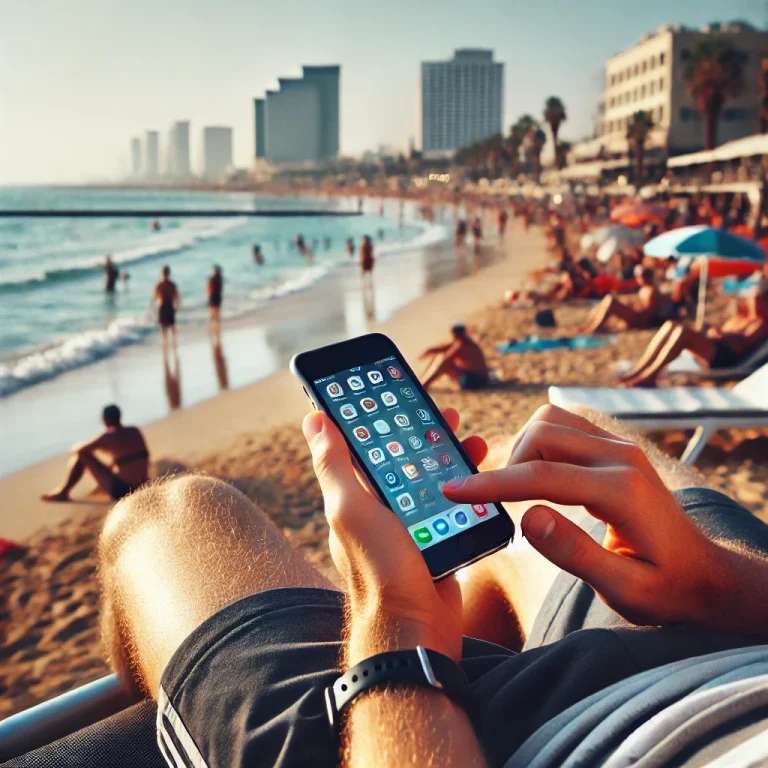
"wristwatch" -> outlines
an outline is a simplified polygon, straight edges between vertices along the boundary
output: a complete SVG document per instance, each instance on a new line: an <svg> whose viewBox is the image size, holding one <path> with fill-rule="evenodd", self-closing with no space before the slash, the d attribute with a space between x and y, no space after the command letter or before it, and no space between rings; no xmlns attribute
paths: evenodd
<svg viewBox="0 0 768 768"><path fill-rule="evenodd" d="M370 688L390 684L415 684L443 692L466 711L472 720L471 695L467 679L457 664L447 656L417 645L416 649L387 652L373 656L356 665L336 680L332 686L325 689L325 698L329 722L334 733L338 732L343 711L357 695Z"/></svg>

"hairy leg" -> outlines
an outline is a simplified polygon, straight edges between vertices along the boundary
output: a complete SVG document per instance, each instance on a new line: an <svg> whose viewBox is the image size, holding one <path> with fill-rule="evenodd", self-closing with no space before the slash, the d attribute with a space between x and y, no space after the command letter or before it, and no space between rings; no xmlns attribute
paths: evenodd
<svg viewBox="0 0 768 768"><path fill-rule="evenodd" d="M634 377L638 375L653 363L659 353L667 344L672 333L680 325L672 321L666 321L655 335L638 361L629 371L620 377L623 381Z"/></svg>
<svg viewBox="0 0 768 768"><path fill-rule="evenodd" d="M316 571L294 550L273 523L243 495L223 482L200 476L183 476L144 487L115 506L106 521L99 547L101 574L104 595L103 638L113 666L129 682L156 697L163 669L183 640L206 619L241 597L275 588L294 587L334 588L328 581Z"/></svg>

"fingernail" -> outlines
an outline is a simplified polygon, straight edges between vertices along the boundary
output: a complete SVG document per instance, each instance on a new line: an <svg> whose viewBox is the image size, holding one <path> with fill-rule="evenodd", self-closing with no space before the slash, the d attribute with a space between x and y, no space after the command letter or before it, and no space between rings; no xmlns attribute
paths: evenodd
<svg viewBox="0 0 768 768"><path fill-rule="evenodd" d="M548 509L544 507L536 507L530 516L526 519L526 532L527 536L541 541L547 539L555 528L556 521L554 517Z"/></svg>
<svg viewBox="0 0 768 768"><path fill-rule="evenodd" d="M463 488L466 482L467 478L462 478L460 479L452 480L445 483L442 490L457 491Z"/></svg>
<svg viewBox="0 0 768 768"><path fill-rule="evenodd" d="M310 443L316 436L322 432L323 426L322 412L316 411L307 415L304 420L302 426L303 432L306 439Z"/></svg>

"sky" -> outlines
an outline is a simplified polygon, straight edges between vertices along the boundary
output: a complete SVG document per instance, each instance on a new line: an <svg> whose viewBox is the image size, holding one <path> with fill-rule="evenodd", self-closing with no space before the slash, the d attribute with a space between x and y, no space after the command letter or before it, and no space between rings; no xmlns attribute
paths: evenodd
<svg viewBox="0 0 768 768"><path fill-rule="evenodd" d="M0 184L73 183L117 179L129 170L129 140L151 128L161 132L161 157L169 128L174 120L191 120L192 169L201 167L201 133L204 125L233 126L235 165L248 168L254 153L252 101L281 76L299 75L301 64L341 64L341 152L352 155L384 145L405 149L413 136L418 146L420 61L450 58L455 47L494 48L496 60L505 62L504 129L526 111L540 118L545 98L556 94L566 103L568 119L561 130L562 138L577 139L591 132L591 114L601 87L604 61L662 23L677 22L694 26L717 20L742 19L762 28L768 24L768 2L762 0L383 0L85 0L0 0Z"/></svg>

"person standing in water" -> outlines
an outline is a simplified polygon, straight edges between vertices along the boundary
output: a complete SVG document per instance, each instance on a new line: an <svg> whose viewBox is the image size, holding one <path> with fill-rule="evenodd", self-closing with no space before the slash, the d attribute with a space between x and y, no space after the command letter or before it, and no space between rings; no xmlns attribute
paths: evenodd
<svg viewBox="0 0 768 768"><path fill-rule="evenodd" d="M173 347L177 349L176 312L180 302L180 298L177 286L170 278L171 269L166 265L162 267L161 279L155 286L153 296L158 309L158 321L161 329L163 349L167 349L167 334L170 329L172 335Z"/></svg>
<svg viewBox="0 0 768 768"><path fill-rule="evenodd" d="M209 329L215 343L219 342L221 333L220 318L220 310L223 298L223 276L219 265L214 265L212 273L209 275L207 283L207 290L209 314Z"/></svg>
<svg viewBox="0 0 768 768"><path fill-rule="evenodd" d="M360 260L363 301L367 316L369 320L373 319L375 314L374 305L374 296L373 279L372 275L375 262L372 240L369 235L364 235L360 253Z"/></svg>
<svg viewBox="0 0 768 768"><path fill-rule="evenodd" d="M116 286L119 275L119 271L112 260L111 255L107 255L104 266L105 276L106 279L105 284L105 290L107 294L114 294L116 290Z"/></svg>
<svg viewBox="0 0 768 768"><path fill-rule="evenodd" d="M259 244L253 244L252 249L253 258L255 263L260 266L264 264L264 258Z"/></svg>
<svg viewBox="0 0 768 768"><path fill-rule="evenodd" d="M355 245L354 241L351 237L346 239L346 249L347 253L350 258L354 257L355 251Z"/></svg>

